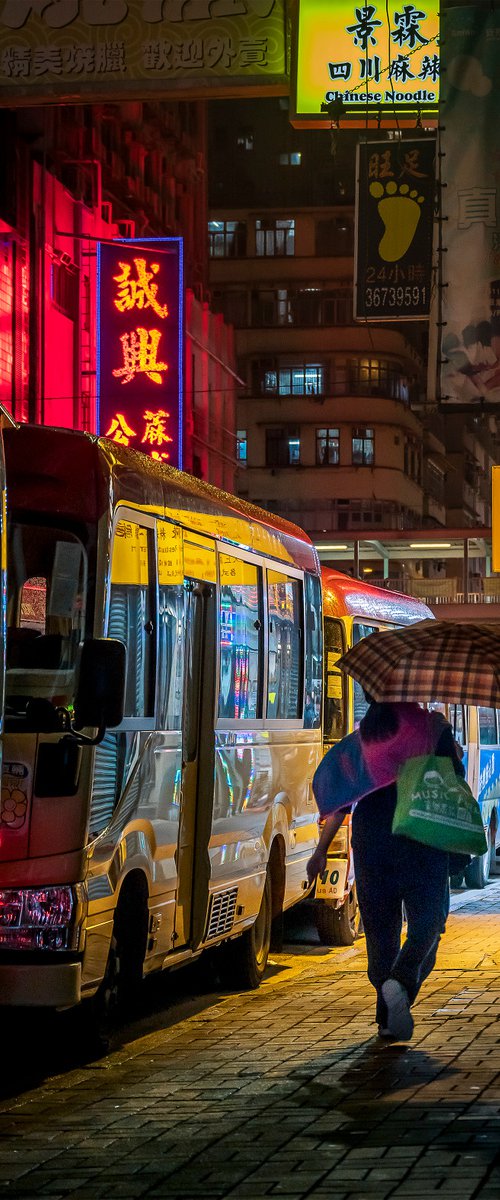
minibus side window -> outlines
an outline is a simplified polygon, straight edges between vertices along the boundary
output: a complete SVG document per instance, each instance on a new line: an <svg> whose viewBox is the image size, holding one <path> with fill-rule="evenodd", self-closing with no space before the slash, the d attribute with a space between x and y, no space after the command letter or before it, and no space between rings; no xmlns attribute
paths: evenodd
<svg viewBox="0 0 500 1200"><path fill-rule="evenodd" d="M498 740L496 721L496 710L492 708L480 706L478 710L479 740L480 745L485 746L498 745Z"/></svg>
<svg viewBox="0 0 500 1200"><path fill-rule="evenodd" d="M154 715L155 657L156 632L154 575L152 568L153 557L152 530L128 519L121 519L116 525L112 559L108 636L124 641L127 651L127 669L124 718L148 718Z"/></svg>
<svg viewBox="0 0 500 1200"><path fill-rule="evenodd" d="M219 557L220 606L219 635L219 691L218 714L220 718L233 719L256 719L262 716L262 657L263 635L262 610L262 570L254 564L234 556L222 552Z"/></svg>
<svg viewBox="0 0 500 1200"><path fill-rule="evenodd" d="M302 717L303 689L303 619L302 584L300 580L288 577L284 573L268 569L267 578L268 618L268 682L267 715L268 719L296 719Z"/></svg>
<svg viewBox="0 0 500 1200"><path fill-rule="evenodd" d="M353 686L354 720L354 727L357 729L368 708L368 704L363 689L359 683L355 680ZM378 630L378 626L371 625L359 622L355 622L353 628L353 644L358 643L361 639L370 635Z"/></svg>
<svg viewBox="0 0 500 1200"><path fill-rule="evenodd" d="M305 690L304 724L305 728L319 728L321 721L322 683L322 648L321 625L321 589L320 580L314 576L305 574L306 631Z"/></svg>
<svg viewBox="0 0 500 1200"><path fill-rule="evenodd" d="M325 686L324 709L324 742L333 742L343 737L346 731L345 710L345 678L336 665L345 650L342 624L339 620L325 617L324 622L325 652Z"/></svg>

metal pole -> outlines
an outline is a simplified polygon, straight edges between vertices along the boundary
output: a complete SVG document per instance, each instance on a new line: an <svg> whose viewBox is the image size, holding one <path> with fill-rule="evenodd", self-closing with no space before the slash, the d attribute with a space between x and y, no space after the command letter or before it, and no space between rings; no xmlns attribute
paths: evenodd
<svg viewBox="0 0 500 1200"><path fill-rule="evenodd" d="M463 552L463 587L464 603L468 603L469 591L469 539L464 537Z"/></svg>
<svg viewBox="0 0 500 1200"><path fill-rule="evenodd" d="M353 573L355 578L359 579L360 575L360 562L359 543L359 539L355 539L353 547L354 561Z"/></svg>

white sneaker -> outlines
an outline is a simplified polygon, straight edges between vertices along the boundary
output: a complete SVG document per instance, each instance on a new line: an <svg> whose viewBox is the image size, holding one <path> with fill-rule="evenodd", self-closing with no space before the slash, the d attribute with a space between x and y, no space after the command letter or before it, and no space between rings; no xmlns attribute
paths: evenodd
<svg viewBox="0 0 500 1200"><path fill-rule="evenodd" d="M408 995L405 988L396 979L390 978L382 984L381 993L388 1009L387 1028L397 1040L406 1041L410 1039L413 1033L414 1023L410 1010Z"/></svg>

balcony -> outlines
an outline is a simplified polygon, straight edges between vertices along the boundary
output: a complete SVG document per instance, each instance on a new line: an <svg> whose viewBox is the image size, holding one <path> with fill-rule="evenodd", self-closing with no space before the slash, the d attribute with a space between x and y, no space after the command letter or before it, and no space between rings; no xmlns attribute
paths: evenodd
<svg viewBox="0 0 500 1200"><path fill-rule="evenodd" d="M491 528L449 530L445 528L405 530L386 529L373 535L358 536L350 532L342 532L341 537L327 541L324 535L314 539L321 561L355 577L395 591L399 591L424 601L438 617L465 619L464 607L469 609L466 619L497 618L495 607L500 605L500 574L491 574Z"/></svg>

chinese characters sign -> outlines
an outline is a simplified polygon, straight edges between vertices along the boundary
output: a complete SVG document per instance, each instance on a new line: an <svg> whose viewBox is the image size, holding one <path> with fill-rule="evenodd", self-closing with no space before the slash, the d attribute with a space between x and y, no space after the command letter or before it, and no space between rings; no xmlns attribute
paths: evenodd
<svg viewBox="0 0 500 1200"><path fill-rule="evenodd" d="M98 247L98 338L97 365L98 395L98 432L116 442L140 450L157 460L176 467L182 467L182 375L183 333L182 240L175 238L100 243Z"/></svg>
<svg viewBox="0 0 500 1200"><path fill-rule="evenodd" d="M430 307L435 181L435 146L434 137L420 140L387 142L364 142L358 146L357 175L355 291L354 315L357 319L386 320L418 319L428 317Z"/></svg>
<svg viewBox="0 0 500 1200"><path fill-rule="evenodd" d="M497 133L500 114L500 82L498 72L500 44L500 12L497 8L470 5L445 11L446 82L443 88L442 177L445 188L442 201L443 217L443 247L441 309L440 399L443 406L500 405L500 152Z"/></svg>
<svg viewBox="0 0 500 1200"><path fill-rule="evenodd" d="M184 95L223 95L228 84L234 89L258 86L260 95L267 85L272 90L286 83L285 0L0 0L0 93L4 103L15 97L16 104L65 98L69 100L143 98L145 82L149 93L168 95L182 87Z"/></svg>
<svg viewBox="0 0 500 1200"><path fill-rule="evenodd" d="M369 4L357 4L348 0L299 0L293 71L295 101L294 124L320 128L332 121L341 126L395 128L402 125L415 126L418 118L427 126L437 123L440 66L438 0L423 0L414 4L398 0L376 0Z"/></svg>

